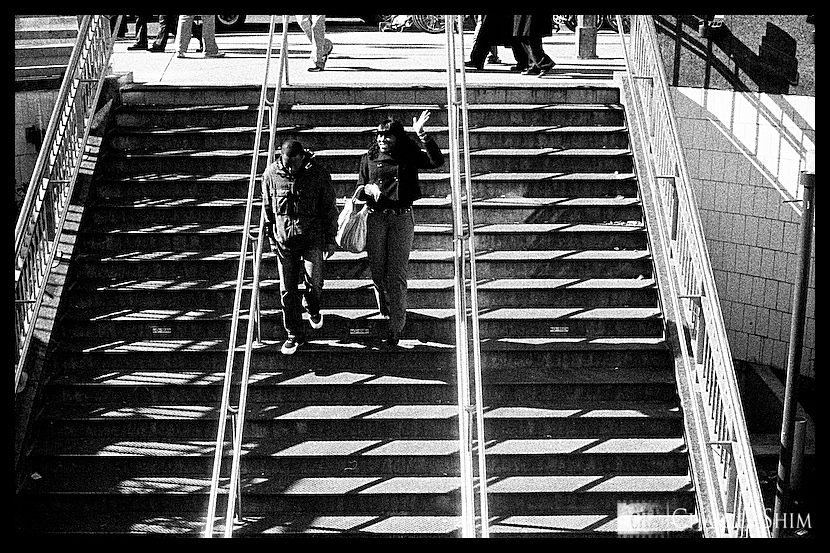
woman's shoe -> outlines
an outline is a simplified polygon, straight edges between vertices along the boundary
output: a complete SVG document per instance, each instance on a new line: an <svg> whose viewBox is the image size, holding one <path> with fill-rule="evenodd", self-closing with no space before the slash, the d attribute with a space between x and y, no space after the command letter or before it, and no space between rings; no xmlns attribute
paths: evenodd
<svg viewBox="0 0 830 553"><path fill-rule="evenodd" d="M521 72L526 70L527 66L517 64L510 67L510 71L517 72Z"/></svg>
<svg viewBox="0 0 830 553"><path fill-rule="evenodd" d="M478 65L471 61L468 61L464 63L465 68L470 69L475 69L480 71L483 70L483 65Z"/></svg>
<svg viewBox="0 0 830 553"><path fill-rule="evenodd" d="M540 75L542 71L538 66L532 66L528 68L521 72L522 75Z"/></svg>

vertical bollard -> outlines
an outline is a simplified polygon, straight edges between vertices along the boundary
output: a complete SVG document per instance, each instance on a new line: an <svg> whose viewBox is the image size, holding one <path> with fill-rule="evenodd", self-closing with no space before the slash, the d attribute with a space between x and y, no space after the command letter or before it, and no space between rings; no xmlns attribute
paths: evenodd
<svg viewBox="0 0 830 553"><path fill-rule="evenodd" d="M597 57L596 52L597 23L596 15L577 15L577 27L575 31L578 59L594 59Z"/></svg>

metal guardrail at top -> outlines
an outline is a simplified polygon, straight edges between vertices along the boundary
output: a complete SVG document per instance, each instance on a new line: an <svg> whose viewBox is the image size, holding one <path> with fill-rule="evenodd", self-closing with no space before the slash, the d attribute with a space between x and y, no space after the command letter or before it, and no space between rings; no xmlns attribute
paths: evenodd
<svg viewBox="0 0 830 553"><path fill-rule="evenodd" d="M476 537L475 478L473 463L474 450L477 448L480 537L489 537L489 524L485 454L482 377L477 291L476 260L470 162L469 129L464 59L463 28L464 15L445 15L446 20L451 21L456 17L456 25L446 25L448 68L447 96L450 161L450 176L452 192L454 262L454 287L456 330L456 351L461 491L461 523L462 537ZM469 252L470 314L471 337L468 329L467 316L464 242ZM466 206L467 221L464 225L464 202ZM472 369L470 365L470 350L472 350ZM455 39L456 32L459 38L457 47ZM462 172L464 177L464 187L462 188ZM455 77L458 71L460 81Z"/></svg>
<svg viewBox="0 0 830 553"><path fill-rule="evenodd" d="M640 160L647 170L643 185L650 187L656 202L657 226L655 238L660 240L668 260L667 298L674 310L682 357L681 370L693 398L682 405L688 417L692 417L701 433L698 440L687 439L687 446L704 461L698 467L706 481L695 483L699 493L708 493L707 502L697 501L708 511L702 514L704 535L715 537L769 537L763 502L719 300L689 175L682 149L652 15L631 15L629 41L621 34L633 104L640 126L640 135L646 142L646 159Z"/></svg>
<svg viewBox="0 0 830 553"><path fill-rule="evenodd" d="M261 208L257 234L249 234L258 173L259 157L263 124L266 108L270 108L267 164L272 163L275 153L275 129L283 77L287 83L287 25L282 26L282 44L280 50L278 77L273 101L267 100L267 92L276 15L272 15L270 20L269 39L266 54L266 62L257 116L257 126L252 157L248 194L239 258L238 271L221 404L208 506L203 537L214 537L217 503L226 444L227 420L231 418L232 463L227 490L227 501L223 537L232 537L235 519L240 518L242 509L240 473L241 454L246 408L248 384L253 346L253 335L255 328L259 333L259 301L260 269L264 238L265 211ZM244 344L238 344L238 330L241 313L241 302L250 247L253 262L250 300ZM236 353L240 346L244 348L244 358L235 407L230 406Z"/></svg>
<svg viewBox="0 0 830 553"><path fill-rule="evenodd" d="M19 391L25 384L23 368L32 339L50 272L59 249L61 235L76 181L83 164L91 124L107 71L115 39L110 32L110 18L103 15L84 15L79 26L79 32L56 101L15 226L15 391ZM118 16L115 28L119 27L122 16Z"/></svg>

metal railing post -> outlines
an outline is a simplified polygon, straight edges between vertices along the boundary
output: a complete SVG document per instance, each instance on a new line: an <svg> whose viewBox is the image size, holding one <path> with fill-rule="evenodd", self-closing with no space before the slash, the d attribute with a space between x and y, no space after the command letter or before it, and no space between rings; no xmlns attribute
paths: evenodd
<svg viewBox="0 0 830 553"><path fill-rule="evenodd" d="M815 177L814 166L800 174L799 183L803 188L803 212L799 242L799 264L798 275L793 292L791 324L785 390L783 418L781 432L779 459L776 484L776 492L772 525L772 537L779 537L781 531L778 521L784 516L789 505L790 485L790 477L793 455L793 438L797 406L798 387L801 368L806 305L810 273L810 253L812 242L814 211L814 195Z"/></svg>

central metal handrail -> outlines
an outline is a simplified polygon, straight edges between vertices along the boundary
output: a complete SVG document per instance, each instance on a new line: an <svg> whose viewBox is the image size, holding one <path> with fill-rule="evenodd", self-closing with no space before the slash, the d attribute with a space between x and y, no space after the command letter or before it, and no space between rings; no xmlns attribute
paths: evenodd
<svg viewBox="0 0 830 553"><path fill-rule="evenodd" d="M265 70L261 90L251 167L236 286L221 404L219 410L219 425L217 433L209 500L203 537L213 537L216 520L216 509L225 449L226 424L229 417L232 421L232 459L223 537L231 537L234 529L234 515L241 516L241 493L240 472L242 441L244 427L254 330L259 328L259 290L265 214L261 208L257 234L251 236L250 228L257 177L259 173L259 158L263 123L266 107L270 108L269 135L267 165L273 161L275 148L275 130L283 78L287 81L287 38L288 16L282 16L282 41L279 60L279 69L273 102L267 99L268 82L276 15L270 17L268 44L266 54ZM230 406L234 372L235 354L238 350L237 337L249 247L252 249L253 273L244 347L244 360L239 382L237 407Z"/></svg>
<svg viewBox="0 0 830 553"><path fill-rule="evenodd" d="M655 204L656 234L667 261L667 299L675 313L676 332L679 338L681 384L692 395L682 405L699 430L696 439L687 439L693 460L702 459L697 468L703 474L702 481L696 482L699 494L707 494L702 522L705 535L719 537L769 537L765 512L719 300L690 178L686 165L653 20L650 15L631 15L630 37L625 39L621 15L617 17L626 64L633 111L639 126L639 136L648 150L640 161L646 170L646 192Z"/></svg>
<svg viewBox="0 0 830 553"><path fill-rule="evenodd" d="M448 69L447 94L451 184L452 194L455 294L457 384L459 416L459 431L462 513L462 537L475 537L475 475L473 469L474 442L477 442L479 512L481 537L489 537L489 524L483 407L482 372L478 308L476 260L470 156L467 93L464 63L463 15L445 15L445 31L447 42ZM471 337L467 321L465 261L464 245L466 241L469 257L470 315ZM466 228L463 219L465 200L467 217ZM477 439L473 440L473 423L474 419ZM472 350L472 376L470 368L470 350ZM455 39L456 31L459 35L458 48ZM462 169L464 177L464 189L461 183ZM458 70L460 81L455 78ZM460 64L457 59L460 51Z"/></svg>

